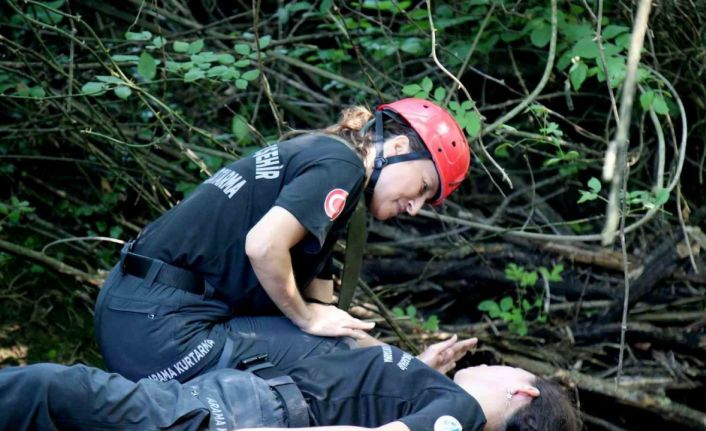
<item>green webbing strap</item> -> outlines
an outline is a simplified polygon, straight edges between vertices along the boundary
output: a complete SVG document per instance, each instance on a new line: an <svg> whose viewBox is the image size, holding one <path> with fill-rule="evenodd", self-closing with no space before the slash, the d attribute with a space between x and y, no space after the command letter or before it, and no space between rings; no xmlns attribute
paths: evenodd
<svg viewBox="0 0 706 431"><path fill-rule="evenodd" d="M342 310L346 310L350 307L358 281L367 234L366 230L367 212L363 197L362 196L351 218L348 230L346 244L346 248L339 300L338 305Z"/></svg>

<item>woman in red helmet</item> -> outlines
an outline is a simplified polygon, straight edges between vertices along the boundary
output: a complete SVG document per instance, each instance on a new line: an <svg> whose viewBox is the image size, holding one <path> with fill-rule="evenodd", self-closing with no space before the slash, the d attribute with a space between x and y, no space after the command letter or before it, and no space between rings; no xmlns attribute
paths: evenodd
<svg viewBox="0 0 706 431"><path fill-rule="evenodd" d="M108 369L134 380L146 377L160 381L173 380L185 381L211 368L233 367L253 354L267 354L271 363L284 366L306 356L330 351L344 345L346 337L361 339L373 325L356 319L334 306L323 304L332 294L330 271L332 247L341 236L360 198L364 195L370 214L381 221L405 212L414 216L425 203L439 204L462 183L470 163L468 143L451 114L426 99L406 99L377 107L374 115L361 106L344 110L339 123L322 130L304 133L264 148L219 170L176 206L146 227L137 239L124 246L120 260L107 279L97 301L95 315L96 335Z"/></svg>

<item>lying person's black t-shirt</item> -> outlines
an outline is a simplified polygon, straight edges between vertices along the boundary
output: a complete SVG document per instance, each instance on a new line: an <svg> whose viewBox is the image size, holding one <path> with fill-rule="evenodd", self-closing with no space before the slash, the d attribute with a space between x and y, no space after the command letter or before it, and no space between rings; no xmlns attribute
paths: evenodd
<svg viewBox="0 0 706 431"><path fill-rule="evenodd" d="M297 384L309 405L312 426L339 425L348 425L374 428L399 420L415 431L481 431L486 421L485 416L476 400L446 376L429 367L411 355L391 346L385 345L311 357L283 371L290 375Z"/></svg>

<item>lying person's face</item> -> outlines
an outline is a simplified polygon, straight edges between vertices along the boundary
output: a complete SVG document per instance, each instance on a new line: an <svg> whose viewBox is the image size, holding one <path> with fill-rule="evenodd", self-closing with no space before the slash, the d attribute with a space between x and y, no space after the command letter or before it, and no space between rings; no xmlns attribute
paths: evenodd
<svg viewBox="0 0 706 431"><path fill-rule="evenodd" d="M533 385L537 377L523 369L505 366L492 366L482 365L459 370L454 377L454 381L478 401L486 416L487 422L485 429L486 431L499 429L514 412L528 404L534 398L540 396L539 390Z"/></svg>

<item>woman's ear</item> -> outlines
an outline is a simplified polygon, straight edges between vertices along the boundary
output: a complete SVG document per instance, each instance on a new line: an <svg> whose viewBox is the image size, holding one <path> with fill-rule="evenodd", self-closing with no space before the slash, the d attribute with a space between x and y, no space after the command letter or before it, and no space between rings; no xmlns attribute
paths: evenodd
<svg viewBox="0 0 706 431"><path fill-rule="evenodd" d="M399 155L408 153L411 151L410 142L408 137L403 135L399 135L387 140L384 145L385 145L385 156L387 157L395 155Z"/></svg>
<svg viewBox="0 0 706 431"><path fill-rule="evenodd" d="M522 384L524 385L519 385L511 389L510 391L513 396L517 395L526 397L531 398L535 398L540 396L540 391L535 387L531 385L526 385Z"/></svg>

